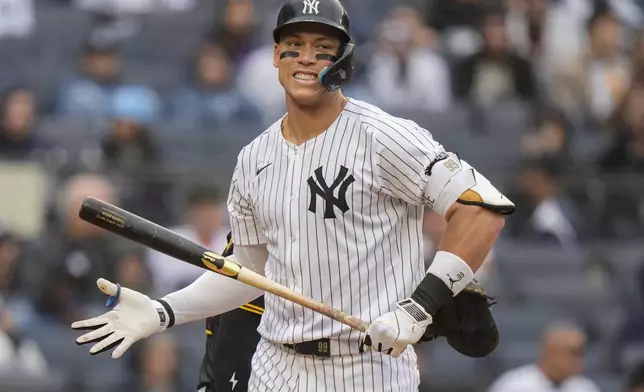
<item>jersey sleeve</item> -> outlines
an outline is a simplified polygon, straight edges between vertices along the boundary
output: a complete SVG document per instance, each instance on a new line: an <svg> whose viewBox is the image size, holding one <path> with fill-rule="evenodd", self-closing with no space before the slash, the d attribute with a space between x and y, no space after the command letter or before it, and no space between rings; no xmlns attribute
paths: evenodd
<svg viewBox="0 0 644 392"><path fill-rule="evenodd" d="M435 204L437 200L449 181L449 177L443 175L443 167L436 171L437 166L455 165L454 161L458 161L457 157L448 151L437 141L433 137L430 132L422 128L412 121L399 120L399 122L391 124L388 128L374 131L374 164L377 175L377 182L381 190L390 196L414 205L423 205L435 209ZM466 191L470 185L465 184L449 191L456 192L455 201L458 194ZM453 170L461 170L456 165Z"/></svg>
<svg viewBox="0 0 644 392"><path fill-rule="evenodd" d="M235 168L233 175L227 203L227 207L229 215L232 238L235 245L247 246L265 244L267 240L262 228L255 215L253 206L246 192L245 177L242 153Z"/></svg>

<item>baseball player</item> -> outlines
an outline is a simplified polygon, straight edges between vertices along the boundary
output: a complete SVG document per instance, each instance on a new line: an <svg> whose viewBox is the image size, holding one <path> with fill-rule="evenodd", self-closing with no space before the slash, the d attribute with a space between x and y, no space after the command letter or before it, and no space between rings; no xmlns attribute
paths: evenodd
<svg viewBox="0 0 644 392"><path fill-rule="evenodd" d="M257 328L264 309L264 300L262 296L249 303L229 312L206 319L206 351L203 358L199 375L198 392L246 392L250 374L251 360L260 337L257 332ZM227 245L222 255L227 257L232 256L234 249L230 232L227 238Z"/></svg>
<svg viewBox="0 0 644 392"><path fill-rule="evenodd" d="M516 209L481 173L433 139L431 134L414 122L388 114L373 105L343 96L341 86L352 78L354 45L351 38L349 17L339 0L287 0L281 9L274 32L274 64L285 92L287 113L240 151L233 175L227 204L236 258L239 263L287 287L370 322L366 334L269 293L264 296L265 308L258 329L260 339L252 359L248 391L417 391L420 380L413 343L443 335L457 351L474 356L486 355L496 344L499 335L489 318L487 302L459 308L458 301L503 229L505 217ZM110 356L118 359L134 342L177 325L228 312L262 295L260 290L212 272L206 272L191 285L157 300L99 278L99 289L120 302L117 307L98 317L72 323L72 329L94 329L77 338L78 345L92 342L91 355L114 348ZM424 267L422 245L422 216L425 205L443 216L448 223L438 251L427 271ZM463 321L472 314L486 326L478 329Z"/></svg>

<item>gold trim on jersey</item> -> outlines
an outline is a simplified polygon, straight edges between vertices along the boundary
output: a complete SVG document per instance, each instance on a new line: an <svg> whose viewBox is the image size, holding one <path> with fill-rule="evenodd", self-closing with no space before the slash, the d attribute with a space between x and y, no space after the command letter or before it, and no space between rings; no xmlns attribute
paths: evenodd
<svg viewBox="0 0 644 392"><path fill-rule="evenodd" d="M262 307L251 303L246 303L248 304L242 305L251 308L253 308L261 312L265 311L264 310Z"/></svg>
<svg viewBox="0 0 644 392"><path fill-rule="evenodd" d="M229 233L227 237L227 243L225 247L224 252L221 254L225 257L232 255L233 251L233 246L234 246L231 233Z"/></svg>
<svg viewBox="0 0 644 392"><path fill-rule="evenodd" d="M251 304L248 304L240 306L240 309L253 313L260 315L264 314L263 313L263 309L259 307L252 307L248 306Z"/></svg>
<svg viewBox="0 0 644 392"><path fill-rule="evenodd" d="M247 304L240 306L240 308L239 309L247 311L256 314L261 315L259 316L263 315L264 310L265 309L259 306L258 306L251 303L247 303ZM206 335L211 336L214 334L207 328L205 329Z"/></svg>

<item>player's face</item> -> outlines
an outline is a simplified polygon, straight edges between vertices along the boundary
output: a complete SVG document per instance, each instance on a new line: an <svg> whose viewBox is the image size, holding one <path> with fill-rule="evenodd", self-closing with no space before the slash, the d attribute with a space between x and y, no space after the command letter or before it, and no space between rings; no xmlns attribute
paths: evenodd
<svg viewBox="0 0 644 392"><path fill-rule="evenodd" d="M338 56L341 45L339 34L333 28L323 25L311 23L302 23L286 28L280 42L274 47L274 66L278 68L279 80L289 97L300 105L309 106L317 104L328 91L319 83L319 72L326 67L331 65L332 61L328 59L319 59L318 55Z"/></svg>

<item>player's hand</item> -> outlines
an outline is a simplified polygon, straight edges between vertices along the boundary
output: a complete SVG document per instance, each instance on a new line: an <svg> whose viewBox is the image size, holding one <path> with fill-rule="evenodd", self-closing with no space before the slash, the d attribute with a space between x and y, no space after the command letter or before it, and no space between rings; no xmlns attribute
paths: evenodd
<svg viewBox="0 0 644 392"><path fill-rule="evenodd" d="M407 345L417 343L423 335L427 327L432 321L432 317L414 301L408 299L397 303L398 308L394 311L385 314L379 317L370 324L366 332L366 335L361 344L363 350L367 351L372 350L378 351L396 358L406 349Z"/></svg>
<svg viewBox="0 0 644 392"><path fill-rule="evenodd" d="M92 330L76 339L76 344L81 345L96 343L90 350L90 354L95 355L116 347L111 355L113 359L121 357L132 344L139 340L147 337L154 333L162 331L163 327L162 319L157 310L158 306L148 296L133 290L115 284L101 277L97 282L98 288L104 293L110 296L106 305L114 308L102 315L89 319L74 322L71 326L73 330Z"/></svg>

